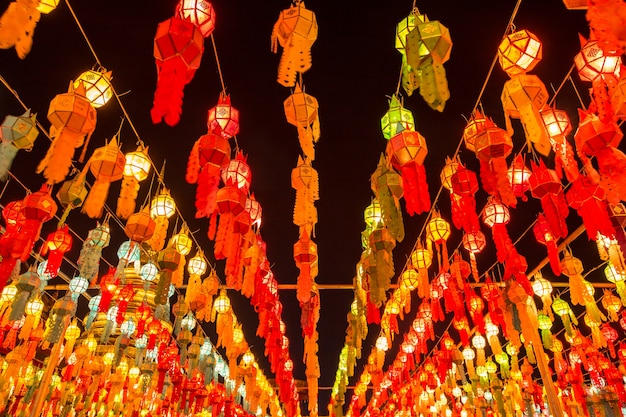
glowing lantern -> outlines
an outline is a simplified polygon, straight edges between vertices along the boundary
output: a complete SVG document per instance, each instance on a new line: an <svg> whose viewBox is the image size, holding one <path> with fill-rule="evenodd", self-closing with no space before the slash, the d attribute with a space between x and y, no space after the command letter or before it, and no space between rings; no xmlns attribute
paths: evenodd
<svg viewBox="0 0 626 417"><path fill-rule="evenodd" d="M467 372L470 377L474 377L475 373L475 370L473 361L476 357L476 353L475 352L471 347L467 346L461 352L467 368Z"/></svg>
<svg viewBox="0 0 626 417"><path fill-rule="evenodd" d="M215 21L216 17L214 9L211 3L205 0L180 0L176 8L176 12L181 18L192 22L200 31L205 38L211 35L215 27Z"/></svg>
<svg viewBox="0 0 626 417"><path fill-rule="evenodd" d="M46 14L50 13L53 10L58 6L60 0L41 0L38 5L37 8L41 13Z"/></svg>
<svg viewBox="0 0 626 417"><path fill-rule="evenodd" d="M378 199L372 199L372 202L368 205L364 211L364 220L368 229L372 230L383 226L384 224L382 214L382 209L380 203Z"/></svg>
<svg viewBox="0 0 626 417"><path fill-rule="evenodd" d="M485 131L486 127L487 118L480 112L476 111L472 116L464 129L463 136L464 143L467 149L472 152L476 152L476 148L475 143L477 138L481 133Z"/></svg>
<svg viewBox="0 0 626 417"><path fill-rule="evenodd" d="M69 288L71 292L71 296L74 301L77 301L79 296L84 293L85 293L89 286L89 281L85 278L80 276L76 276L71 279L69 284Z"/></svg>
<svg viewBox="0 0 626 417"><path fill-rule="evenodd" d="M531 168L532 174L529 180L531 193L533 197L540 199L543 212L550 226L550 229L555 238L565 238L568 234L566 220L569 210L564 194L562 184L555 171L547 168L543 161L540 161L538 165L531 161Z"/></svg>
<svg viewBox="0 0 626 417"><path fill-rule="evenodd" d="M318 214L315 205L315 201L319 200L319 179L318 172L313 168L308 160L299 156L296 168L291 171L291 186L296 190L296 197L294 206L293 219L294 224L301 227L307 226L311 231L318 220Z"/></svg>
<svg viewBox="0 0 626 417"><path fill-rule="evenodd" d="M221 176L225 185L233 185L245 192L249 191L251 180L251 176L252 174L249 166L246 162L246 157L239 151L236 158L224 165L221 171Z"/></svg>
<svg viewBox="0 0 626 417"><path fill-rule="evenodd" d="M81 211L92 218L101 218L111 182L117 181L122 179L126 160L118 145L117 138L114 136L108 144L95 150L88 163L90 171L96 179L82 207Z"/></svg>
<svg viewBox="0 0 626 417"><path fill-rule="evenodd" d="M533 233L537 241L547 247L549 261L552 271L556 276L560 276L561 272L560 263L558 253L558 248L557 244L558 238L555 237L550 228L550 226L542 212L539 214L533 228Z"/></svg>
<svg viewBox="0 0 626 417"><path fill-rule="evenodd" d="M226 314L229 310L230 312L231 304L230 300L228 297L225 290L223 289L222 289L219 296L215 299L214 304L214 310L219 314Z"/></svg>
<svg viewBox="0 0 626 417"><path fill-rule="evenodd" d="M188 160L186 176L186 181L191 184L197 184L195 204L196 208L196 218L209 217L215 210L216 206L216 195L219 185L221 171L221 167L229 162L231 149L227 139L222 136L215 133L210 132L200 137L195 143Z"/></svg>
<svg viewBox="0 0 626 417"><path fill-rule="evenodd" d="M156 89L151 114L152 121L155 125L163 120L172 127L179 122L182 110L183 92L185 85L192 80L196 70L199 68L204 48L202 31L193 23L177 15L158 24L154 42L153 52L158 72Z"/></svg>
<svg viewBox="0 0 626 417"><path fill-rule="evenodd" d="M442 186L448 190L452 191L452 177L456 172L460 164L458 157L455 157L451 159L448 157L446 157L446 163L440 174L440 178L441 180Z"/></svg>
<svg viewBox="0 0 626 417"><path fill-rule="evenodd" d="M486 244L486 240L484 234L479 230L467 233L464 233L462 240L463 247L469 252L470 256L470 263L473 276L477 282L479 278L476 262L476 254L482 252Z"/></svg>
<svg viewBox="0 0 626 417"><path fill-rule="evenodd" d="M476 334L472 339L472 346L476 349L477 355L477 366L484 366L485 360L485 354L484 349L486 346L486 341L484 337L480 334Z"/></svg>
<svg viewBox="0 0 626 417"><path fill-rule="evenodd" d="M593 82L604 80L609 83L619 80L621 60L620 56L606 56L598 45L597 40L591 39L587 40L580 35L581 50L574 58L574 62L579 75L582 81Z"/></svg>
<svg viewBox="0 0 626 417"><path fill-rule="evenodd" d="M507 172L507 176L511 185L511 187L516 197L521 197L525 202L526 200L525 192L529 190L529 185L528 181L532 172L526 166L523 157L519 153L513 161Z"/></svg>
<svg viewBox="0 0 626 417"><path fill-rule="evenodd" d="M417 132L405 130L390 139L387 145L386 150L387 158L396 169L402 173L404 192L404 197L409 214L418 214L430 210L430 197L428 193L428 185L426 181L426 174L423 162L428 152L425 138Z"/></svg>
<svg viewBox="0 0 626 417"><path fill-rule="evenodd" d="M566 333L570 337L574 337L574 329L572 324L577 325L578 322L574 313L568 303L560 298L556 298L552 304L552 308L555 313L561 317Z"/></svg>
<svg viewBox="0 0 626 417"><path fill-rule="evenodd" d="M394 239L399 242L403 240L405 235L404 226L400 201L404 193L403 181L401 177L390 165L386 159L384 154L381 154L379 161L375 170L370 177L370 186L380 205L382 220ZM370 232L366 230L364 235Z"/></svg>
<svg viewBox="0 0 626 417"><path fill-rule="evenodd" d="M384 138L388 140L404 130L414 130L415 126L414 118L412 112L409 110L404 108L400 99L394 94L389 101L389 110L385 113L381 119L381 127Z"/></svg>
<svg viewBox="0 0 626 417"><path fill-rule="evenodd" d="M478 181L475 173L459 163L450 179L451 190L450 188L450 196L452 212L452 219L453 223L457 229L462 229L467 233L474 233L480 230L478 219L476 212L476 203L474 195L478 190Z"/></svg>
<svg viewBox="0 0 626 417"><path fill-rule="evenodd" d="M182 230L171 238L172 243L176 249L181 255L185 256L189 254L191 250L193 245L193 241L188 234L188 230L185 225Z"/></svg>
<svg viewBox="0 0 626 417"><path fill-rule="evenodd" d="M410 291L412 291L418 287L419 281L419 274L413 269L407 269L402 273L401 278L400 285L405 287Z"/></svg>
<svg viewBox="0 0 626 417"><path fill-rule="evenodd" d="M432 264L433 254L431 249L422 247L422 243L418 241L417 247L411 254L411 263L415 269L417 269L419 273L419 282L417 286L419 298L427 297L429 290L428 269Z"/></svg>
<svg viewBox="0 0 626 417"><path fill-rule="evenodd" d="M47 238L45 244L42 249L42 254L46 255L49 251L49 255L47 260L46 273L50 274L51 277L56 277L60 268L64 256L71 248L73 240L69 232L67 225L63 225L54 232L50 233Z"/></svg>
<svg viewBox="0 0 626 417"><path fill-rule="evenodd" d="M262 207L260 203L256 200L252 192L251 195L247 198L245 208L245 212L250 216L251 226L256 226L257 230L260 228L262 220Z"/></svg>
<svg viewBox="0 0 626 417"><path fill-rule="evenodd" d="M155 227L153 235L148 241L153 250L157 251L162 250L165 244L167 232L169 225L169 218L173 216L176 212L176 201L171 197L169 189L162 188L160 192L153 198L150 204L150 214L155 222Z"/></svg>
<svg viewBox="0 0 626 417"><path fill-rule="evenodd" d="M377 339L375 344L377 349L381 351L385 352L387 351L389 347L387 338L384 336L379 336Z"/></svg>
<svg viewBox="0 0 626 417"><path fill-rule="evenodd" d="M18 150L23 149L27 151L31 150L39 133L36 124L36 114L31 115L30 110L26 110L25 113L20 116L7 115L0 125L0 137L2 141L0 145L0 181L6 181L10 168Z"/></svg>
<svg viewBox="0 0 626 417"><path fill-rule="evenodd" d="M230 96L222 92L219 97L217 105L208 111L207 122L208 131L218 134L227 139L229 139L239 133L239 111L230 104Z"/></svg>
<svg viewBox="0 0 626 417"><path fill-rule="evenodd" d="M549 315L549 309L552 303L552 296L553 288L551 282L546 280L540 273L536 274L532 283L532 287L535 295L537 295L542 301L544 310Z"/></svg>
<svg viewBox="0 0 626 417"><path fill-rule="evenodd" d="M608 281L613 283L616 285L616 289L621 299L624 306L626 306L626 273L622 270L618 268L610 262L604 270L605 277Z"/></svg>
<svg viewBox="0 0 626 417"><path fill-rule="evenodd" d="M426 225L425 230L427 239L435 243L436 249L438 253L438 259L441 259L442 265L439 266L443 268L442 269L447 271L449 268L449 259L446 245L446 241L450 235L451 232L449 223L439 216L440 213L434 212L432 217Z"/></svg>
<svg viewBox="0 0 626 417"><path fill-rule="evenodd" d="M539 63L542 57L542 45L539 39L533 34L526 30L520 30L506 36L500 44L498 48L498 61L503 70L511 77L530 71Z"/></svg>
<svg viewBox="0 0 626 417"><path fill-rule="evenodd" d="M283 103L284 111L287 121L296 127L300 146L306 158L312 161L315 159L314 144L320 139L320 126L318 110L319 106L316 98L308 94L304 93L300 83L296 83L294 91Z"/></svg>
<svg viewBox="0 0 626 417"><path fill-rule="evenodd" d="M554 152L557 169L560 173L560 166L564 169L567 178L570 182L576 180L579 174L579 170L577 162L574 157L573 151L571 146L566 137L572 132L572 126L568 114L564 111L545 106L540 112L544 126Z"/></svg>
<svg viewBox="0 0 626 417"><path fill-rule="evenodd" d="M298 241L294 246L293 250L295 263L300 272L297 279L297 299L302 303L308 302L311 298L314 280L317 274L313 265L317 262L318 257L317 252L317 246L304 229L302 229Z"/></svg>
<svg viewBox="0 0 626 417"><path fill-rule="evenodd" d="M88 135L87 142L95 129L96 123L96 110L84 96L84 86L81 82L75 90L71 84L67 93L59 94L50 102L47 116L52 125L51 134L53 142L37 168L37 172L43 174L49 184L55 184L63 181L69 172L75 149L81 146L85 141L85 135ZM82 155L80 160L82 163Z"/></svg>
<svg viewBox="0 0 626 417"><path fill-rule="evenodd" d="M151 162L147 154L148 148L140 145L136 151L125 154L125 164L123 170L123 179L120 194L117 203L116 214L121 218L126 219L135 212L136 203L135 202L139 189L139 182L146 179L151 169Z"/></svg>
<svg viewBox="0 0 626 417"><path fill-rule="evenodd" d="M307 10L303 1L297 1L292 4L289 9L286 9L281 12L277 21L274 25L271 38L272 42L272 52L276 53L278 44L283 47L283 52L279 64L277 81L282 85L286 87L294 87L296 80L296 74L306 72L312 65L310 49L317 38L318 30L315 14L312 10Z"/></svg>
<svg viewBox="0 0 626 417"><path fill-rule="evenodd" d="M449 59L452 46L449 29L436 20L430 21L426 15L421 15L415 7L412 13L415 17L415 26L407 31L405 49L406 63L411 69L403 70L403 74L408 70L418 74L420 94L431 108L441 112L450 96L445 71L443 64ZM411 95L412 89L406 92ZM398 26L403 25L404 20Z"/></svg>
<svg viewBox="0 0 626 417"><path fill-rule="evenodd" d="M154 233L155 227L155 222L151 217L146 207L141 212L135 213L128 218L124 231L126 236L130 239L136 242L143 242L151 238Z"/></svg>
<svg viewBox="0 0 626 417"><path fill-rule="evenodd" d="M111 85L111 80L112 72L102 69L98 71L89 70L82 73L74 82L74 88L77 89L81 81L85 86L84 96L91 104L96 109L101 107L107 103L113 95L113 89Z"/></svg>
<svg viewBox="0 0 626 417"><path fill-rule="evenodd" d="M580 176L577 180L573 182L565 195L570 207L575 209L582 219L589 239L594 240L599 233L606 236L611 236L615 234L615 229L610 219L607 204L605 199L606 195L605 190L587 176Z"/></svg>
<svg viewBox="0 0 626 417"><path fill-rule="evenodd" d="M618 314L622 307L621 300L610 292L605 290L605 292L602 298L602 306L606 309L610 319L613 321L618 321L619 319Z"/></svg>

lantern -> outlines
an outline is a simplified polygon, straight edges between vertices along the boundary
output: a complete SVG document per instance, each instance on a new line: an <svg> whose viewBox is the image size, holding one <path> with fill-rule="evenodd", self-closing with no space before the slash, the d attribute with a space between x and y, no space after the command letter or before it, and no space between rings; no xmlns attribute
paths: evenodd
<svg viewBox="0 0 626 417"><path fill-rule="evenodd" d="M18 150L23 149L27 151L31 150L39 133L36 124L36 114L31 114L30 109L20 116L7 115L0 125L0 136L1 140L0 147L0 181L6 181L10 168Z"/></svg>
<svg viewBox="0 0 626 417"><path fill-rule="evenodd" d="M608 208L605 200L606 194L604 189L594 182L587 176L580 176L577 180L572 183L570 188L565 195L570 207L575 209L582 219L586 229L588 238L591 240L595 239L599 233L605 236L611 236L615 235L615 230L609 216Z"/></svg>
<svg viewBox="0 0 626 417"><path fill-rule="evenodd" d="M319 181L317 171L313 168L308 160L299 156L298 159L297 167L292 170L291 175L291 184L296 192L296 196L294 208L293 221L294 224L301 227L307 226L311 231L317 222L318 217L315 201L319 200Z"/></svg>
<svg viewBox="0 0 626 417"><path fill-rule="evenodd" d="M46 14L50 13L53 10L58 6L59 0L41 0L37 8L41 13Z"/></svg>
<svg viewBox="0 0 626 417"><path fill-rule="evenodd" d="M67 217L72 209L81 207L88 193L86 186L86 172L82 172L70 180L64 181L57 193L57 198L61 204L65 209L60 219L60 223L65 223Z"/></svg>
<svg viewBox="0 0 626 417"><path fill-rule="evenodd" d="M475 233L480 229L476 212L476 202L474 196L478 189L478 181L475 173L459 163L454 174L451 176L450 183L451 187L450 194L453 223L457 229L462 229L467 233Z"/></svg>
<svg viewBox="0 0 626 417"><path fill-rule="evenodd" d="M187 290L185 294L185 300L192 310L196 310L196 299L202 296L202 287L201 276L205 274L207 270L208 264L202 252L201 251L188 261L187 269L190 276L188 281Z"/></svg>
<svg viewBox="0 0 626 417"><path fill-rule="evenodd" d="M552 304L552 308L555 313L561 317L566 333L570 337L574 337L574 329L573 325L577 325L578 322L569 304L560 298L556 298Z"/></svg>
<svg viewBox="0 0 626 417"><path fill-rule="evenodd" d="M381 127L384 138L388 140L395 136L404 130L414 130L415 126L414 117L410 110L404 108L400 99L394 94L389 101L389 110L385 113L381 119Z"/></svg>
<svg viewBox="0 0 626 417"><path fill-rule="evenodd" d="M222 181L227 185L234 185L239 189L246 193L249 191L251 182L251 176L252 174L249 166L246 161L246 157L239 151L234 159L230 160L227 164L223 165L221 172Z"/></svg>
<svg viewBox="0 0 626 417"><path fill-rule="evenodd" d="M604 270L604 274L608 281L614 283L616 286L616 290L620 297L622 301L622 305L626 306L626 272L618 268L610 262Z"/></svg>
<svg viewBox="0 0 626 417"><path fill-rule="evenodd" d="M622 307L622 304L620 299L614 295L609 291L605 290L604 294L602 298L602 306L606 309L608 314L611 321L618 321L619 319L618 314Z"/></svg>
<svg viewBox="0 0 626 417"><path fill-rule="evenodd" d="M85 278L92 284L98 276L100 261L103 248L107 247L110 241L110 230L107 222L102 224L98 224L96 228L90 230L83 244L77 263L79 267L79 275Z"/></svg>
<svg viewBox="0 0 626 417"><path fill-rule="evenodd" d="M170 242L170 245L158 252L157 259L157 264L159 268L159 277L155 297L155 303L158 305L166 305L170 296L170 289L173 279L173 275L178 268L181 261L182 256Z"/></svg>
<svg viewBox="0 0 626 417"><path fill-rule="evenodd" d="M85 135L87 135L87 142L95 129L96 121L96 110L85 97L84 86L81 82L75 90L71 84L67 93L59 94L50 102L47 116L52 125L51 134L53 141L45 156L37 168L37 172L43 174L49 184L55 184L63 181L69 172L75 150L85 143ZM80 160L82 163L82 155Z"/></svg>
<svg viewBox="0 0 626 417"><path fill-rule="evenodd" d="M276 53L278 44L283 47L283 52L279 64L277 81L282 85L286 87L294 87L296 80L296 74L306 72L312 65L310 49L317 38L318 30L315 13L313 11L306 9L303 1L296 1L288 9L282 10L277 21L274 25L271 38L272 44L272 52Z"/></svg>
<svg viewBox="0 0 626 417"><path fill-rule="evenodd" d="M218 134L227 139L234 137L239 131L239 111L231 105L230 96L223 92L221 92L216 106L208 110L207 125L208 131Z"/></svg>
<svg viewBox="0 0 626 417"><path fill-rule="evenodd" d="M476 254L482 252L486 244L486 240L484 234L479 230L472 232L468 233L464 233L462 240L463 247L469 252L470 256L470 262L473 278L474 276L475 281L479 281L479 276L476 261Z"/></svg>
<svg viewBox="0 0 626 417"><path fill-rule="evenodd" d="M175 126L179 121L182 110L183 92L185 85L192 79L200 65L204 47L203 33L194 23L180 16L174 16L158 24L154 42L154 55L157 68L157 82L151 114L152 122L156 124L164 120L169 126Z"/></svg>
<svg viewBox="0 0 626 417"><path fill-rule="evenodd" d="M320 137L320 126L318 110L319 106L315 97L305 93L298 81L293 92L283 103L285 115L288 122L297 128L299 143L303 153L308 160L313 161L315 158L314 143L317 143Z"/></svg>
<svg viewBox="0 0 626 417"><path fill-rule="evenodd" d="M383 154L381 154L376 169L370 178L370 184L376 198L380 205L380 213L381 217L380 221L384 223L394 238L399 242L403 240L405 234L400 203L400 199L404 193L402 178L390 165ZM370 233L367 229L363 234Z"/></svg>
<svg viewBox="0 0 626 417"><path fill-rule="evenodd" d="M139 182L146 179L151 169L151 162L147 154L148 148L140 145L136 151L127 153L125 157L125 164L123 170L123 179L120 193L117 202L116 214L121 218L126 219L135 212L136 203L135 202L139 189Z"/></svg>
<svg viewBox="0 0 626 417"><path fill-rule="evenodd" d="M386 149L386 154L388 159L396 170L401 172L403 183L404 196L407 211L410 215L417 214L430 210L430 197L428 191L428 185L426 181L426 174L423 162L428 152L425 138L417 132L404 130L389 140Z"/></svg>
<svg viewBox="0 0 626 417"><path fill-rule="evenodd" d="M621 59L619 55L605 55L598 45L598 41L593 39L586 40L584 37L580 36L581 50L574 58L574 63L582 81L593 82L604 80L608 83L615 82L620 77L620 71Z"/></svg>
<svg viewBox="0 0 626 417"><path fill-rule="evenodd" d="M553 343L553 338L552 334L550 330L552 326L552 321L550 317L544 314L539 314L537 317L538 327L541 331L542 343L545 349L552 349Z"/></svg>
<svg viewBox="0 0 626 417"><path fill-rule="evenodd" d="M558 238L555 237L550 228L550 226L543 213L539 213L536 221L533 227L533 233L537 241L547 247L549 261L552 271L556 276L560 276L561 271L558 253L558 248L557 244Z"/></svg>
<svg viewBox="0 0 626 417"><path fill-rule="evenodd" d="M192 22L200 31L205 38L211 35L215 27L215 21L216 17L214 9L211 3L205 0L180 0L176 8L176 14L181 18Z"/></svg>
<svg viewBox="0 0 626 417"><path fill-rule="evenodd" d="M432 217L426 225L425 230L428 241L434 242L438 253L438 259L441 259L442 264L440 265L440 269L447 271L449 268L449 259L446 245L446 241L450 235L450 224L438 215L440 213L434 212Z"/></svg>
<svg viewBox="0 0 626 417"><path fill-rule="evenodd" d="M572 132L572 126L568 114L564 111L545 106L540 112L543 124L555 155L555 162L558 172L563 169L568 180L571 182L578 178L579 172L578 164L574 157L572 147L566 138Z"/></svg>
<svg viewBox="0 0 626 417"><path fill-rule="evenodd" d="M517 154L507 172L507 176L511 185L511 187L516 197L521 197L525 202L527 199L525 195L529 188L528 181L532 172L525 166L525 162L521 154Z"/></svg>
<svg viewBox="0 0 626 417"><path fill-rule="evenodd" d="M210 132L200 137L195 143L189 157L186 175L186 181L191 184L197 184L195 204L196 208L196 218L207 217L212 215L216 208L216 195L219 185L221 171L221 167L227 164L230 159L230 154L231 150L227 139L220 135L215 133Z"/></svg>
<svg viewBox="0 0 626 417"><path fill-rule="evenodd" d="M411 254L411 264L419 272L419 283L417 286L419 298L424 298L428 296L429 288L428 269L432 264L432 260L433 256L432 249L426 248L423 247L419 240L415 249Z"/></svg>
<svg viewBox="0 0 626 417"><path fill-rule="evenodd" d="M566 220L569 210L565 198L562 185L555 171L547 168L543 161L540 161L538 165L531 161L531 168L532 174L529 179L530 190L533 197L540 199L543 212L550 226L550 229L555 238L565 238L568 234Z"/></svg>
<svg viewBox="0 0 626 417"><path fill-rule="evenodd" d="M117 181L122 179L125 165L125 157L118 145L117 138L113 137L111 141L103 147L96 149L90 159L88 163L90 171L96 179L82 207L81 211L92 218L100 218L107 198L109 189L111 182Z"/></svg>
<svg viewBox="0 0 626 417"><path fill-rule="evenodd" d="M314 280L317 274L313 266L317 261L318 257L317 252L317 246L304 229L301 229L299 239L294 246L293 250L295 263L300 272L298 276L296 288L297 288L297 299L302 303L308 302L311 298L312 289L314 284Z"/></svg>
<svg viewBox="0 0 626 417"><path fill-rule="evenodd" d="M551 283L543 277L541 273L537 273L534 277L534 281L532 283L532 287L535 295L537 295L542 301L543 306L543 310L546 314L550 315L550 307L552 303L552 296L553 288Z"/></svg>
<svg viewBox="0 0 626 417"><path fill-rule="evenodd" d="M539 39L533 34L526 30L520 30L506 36L500 44L498 48L498 61L503 70L511 77L530 71L539 63L542 57L542 45Z"/></svg>
<svg viewBox="0 0 626 417"><path fill-rule="evenodd" d="M81 81L85 87L84 96L91 104L94 108L98 109L107 103L113 95L113 89L111 84L112 72L102 68L98 71L92 70L84 71L74 82L74 88L77 89Z"/></svg>
<svg viewBox="0 0 626 417"><path fill-rule="evenodd" d="M135 213L128 218L124 231L127 237L132 240L141 243L151 238L154 233L155 227L155 222L148 212L147 206L142 211Z"/></svg>
<svg viewBox="0 0 626 417"><path fill-rule="evenodd" d="M173 216L176 212L176 201L171 197L169 189L163 188L152 200L150 206L150 214L155 222L155 227L153 235L148 241L153 250L158 251L164 248L167 232L169 225L169 218Z"/></svg>

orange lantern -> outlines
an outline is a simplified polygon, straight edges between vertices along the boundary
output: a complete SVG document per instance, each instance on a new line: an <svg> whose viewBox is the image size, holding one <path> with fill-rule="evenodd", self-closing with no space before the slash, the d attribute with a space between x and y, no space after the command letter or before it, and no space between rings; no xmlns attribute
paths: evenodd
<svg viewBox="0 0 626 417"><path fill-rule="evenodd" d="M525 162L521 154L517 154L507 172L507 176L511 185L511 187L516 197L521 197L523 201L527 200L525 194L529 187L528 181L532 172L526 167Z"/></svg>
<svg viewBox="0 0 626 417"><path fill-rule="evenodd" d="M151 169L151 162L147 154L148 148L140 145L136 151L127 153L125 157L125 163L123 171L123 179L120 194L117 203L116 214L123 219L127 219L135 210L136 205L135 201L139 190L139 182L146 179Z"/></svg>
<svg viewBox="0 0 626 417"><path fill-rule="evenodd" d="M97 218L101 217L108 194L110 183L122 179L126 160L118 145L116 136L105 146L95 150L88 163L90 171L94 175L96 179L82 207L81 211L92 218Z"/></svg>
<svg viewBox="0 0 626 417"><path fill-rule="evenodd" d="M300 303L305 303L310 300L315 277L314 269L312 266L318 260L317 250L317 246L305 230L301 229L299 240L294 246L294 258L296 265L300 271L297 281L297 298Z"/></svg>
<svg viewBox="0 0 626 417"><path fill-rule="evenodd" d="M128 217L124 231L128 238L136 242L143 242L151 238L154 232L155 226L155 222L149 214L147 207L146 207L141 211Z"/></svg>
<svg viewBox="0 0 626 417"><path fill-rule="evenodd" d="M451 177L451 195L452 221L457 229L462 229L467 233L477 232L480 229L476 212L476 202L474 196L478 189L478 181L475 173L459 163L455 172Z"/></svg>
<svg viewBox="0 0 626 417"><path fill-rule="evenodd" d="M307 159L299 156L298 159L297 167L292 170L291 175L291 186L296 190L296 195L293 216L293 223L298 226L303 227L308 227L309 231L313 229L318 220L318 214L315 205L315 201L319 200L319 184L318 173L311 165Z"/></svg>
<svg viewBox="0 0 626 417"><path fill-rule="evenodd" d="M533 34L526 30L520 30L506 36L500 44L498 48L498 61L503 70L511 77L522 74L533 69L540 61L542 57L542 45L539 39Z"/></svg>
<svg viewBox="0 0 626 417"><path fill-rule="evenodd" d="M296 83L294 90L290 96L283 102L285 116L288 122L297 128L299 143L305 157L312 161L315 159L314 143L317 143L320 137L320 126L318 110L319 106L316 98L308 94L304 93L300 83Z"/></svg>
<svg viewBox="0 0 626 417"><path fill-rule="evenodd" d="M575 180L579 174L578 162L575 160L571 144L568 142L567 137L572 131L572 126L568 114L564 111L545 106L540 112L545 129L550 141L553 150L555 154L555 163L557 172L560 172L561 168L565 171L565 175L570 182Z"/></svg>
<svg viewBox="0 0 626 417"><path fill-rule="evenodd" d="M404 197L407 211L410 215L417 214L430 210L430 199L425 169L423 163L428 151L425 138L417 132L404 130L389 140L386 147L386 154L388 159L396 170L400 171L403 179L403 183Z"/></svg>

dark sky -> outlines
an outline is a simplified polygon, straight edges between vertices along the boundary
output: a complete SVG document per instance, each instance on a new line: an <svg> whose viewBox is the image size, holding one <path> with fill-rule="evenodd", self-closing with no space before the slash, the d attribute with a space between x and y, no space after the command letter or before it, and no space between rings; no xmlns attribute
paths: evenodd
<svg viewBox="0 0 626 417"><path fill-rule="evenodd" d="M387 97L395 92L400 68L400 55L394 48L395 25L411 11L411 1L307 1L306 6L316 12L320 35L312 50L313 68L303 75L307 93L318 98L322 131L314 164L320 179L319 221L315 238L319 251L319 284L351 284L361 252L360 233L364 226L361 214L372 198L369 179L386 144L380 130L380 118L388 108ZM270 34L280 11L290 6L288 2L214 0L218 23L214 35L225 84L234 106L241 111L241 130L237 140L252 170L252 190L263 207L262 235L267 244L267 254L279 283L294 284L298 273L291 256L298 230L292 223L294 196L289 177L300 152L295 128L286 122L282 104L291 91L275 82L279 56L270 53ZM149 112L157 79L152 51L156 25L173 14L176 1L91 0L70 2L103 66L113 71L113 83L143 141L150 146L150 155L157 167L166 162L165 180L197 239L207 245L205 252L212 253L206 236L207 220L194 220L193 198L195 187L183 181L187 157L195 140L206 131L206 111L215 105L221 87L211 42L207 39L200 69L185 89L182 119L177 126L152 125ZM441 114L427 107L417 93L404 99L405 107L413 111L417 130L426 137L429 149L426 166L432 200L439 187L439 175L446 155L452 155L483 84L516 2L512 0L418 1L419 10L448 27L453 41L451 60L445 65L452 97ZM42 17L36 29L31 53L23 61L17 58L14 50L0 50L0 73L47 128L46 113L50 99L67 89L68 81L97 64L64 2L58 9ZM583 11L567 11L560 0L524 0L514 24L535 33L544 43L544 58L534 71L552 92L565 77L579 48L578 33L589 34ZM351 290L321 292L320 345L321 387L332 386L347 323L345 317L353 298ZM304 379L298 303L292 290L280 293L297 379ZM13 169L26 186L36 190L44 179L33 171L49 145L41 134L31 154L18 153ZM243 330L259 362L265 365L262 341L254 337L258 319L246 299L231 292L236 314L244 324ZM485 111L501 127L505 127L499 94L508 76L496 65L481 101ZM122 114L113 101L98 111L98 124L90 146L90 152L118 131ZM406 239L395 248L396 268L400 270L413 246L426 216L405 217ZM538 206L533 200L513 211L509 230L514 240L530 225ZM569 82L554 102L576 122L579 104ZM531 237L520 241L519 252L528 257L530 269L545 256L544 248ZM23 113L21 106L5 88L0 88L0 116ZM127 122L123 123L120 135L124 152L134 149L136 139ZM68 221L78 229L88 230L96 223L76 211ZM23 190L12 182L1 199L2 203L23 197ZM492 244L478 262L482 270L494 262ZM449 219L449 199L445 190L436 204ZM475 170L477 166L474 154L463 149L460 158ZM379 329L373 325L362 356L367 356ZM515 153L523 147L521 125L516 122ZM452 251L462 234L454 230L448 246ZM573 75L584 100L588 102L586 87ZM116 247L110 246L103 254L114 263ZM325 410L329 391L321 392L320 410ZM581 251L594 252L593 246L580 241ZM144 183L138 202L144 197L148 186ZM589 267L599 262L592 252ZM479 192L479 208L486 196ZM574 212L572 225L579 221ZM112 185L112 195L120 184Z"/></svg>

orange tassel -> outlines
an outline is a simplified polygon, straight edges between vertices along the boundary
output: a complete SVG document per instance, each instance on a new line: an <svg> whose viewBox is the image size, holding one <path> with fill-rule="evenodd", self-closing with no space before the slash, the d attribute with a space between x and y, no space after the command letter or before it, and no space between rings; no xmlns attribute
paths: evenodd
<svg viewBox="0 0 626 417"><path fill-rule="evenodd" d="M61 129L53 141L45 156L42 160L37 168L37 173L42 173L49 184L59 183L65 180L69 172L76 147L80 146L83 140L82 135L70 129Z"/></svg>
<svg viewBox="0 0 626 417"><path fill-rule="evenodd" d="M82 206L81 212L92 218L96 219L101 217L103 213L104 205L106 202L110 185L109 181L104 181L96 180Z"/></svg>

